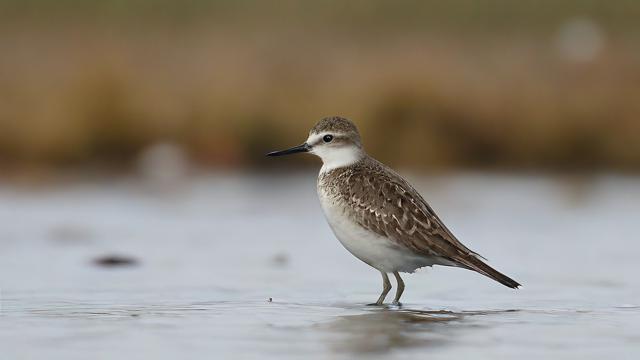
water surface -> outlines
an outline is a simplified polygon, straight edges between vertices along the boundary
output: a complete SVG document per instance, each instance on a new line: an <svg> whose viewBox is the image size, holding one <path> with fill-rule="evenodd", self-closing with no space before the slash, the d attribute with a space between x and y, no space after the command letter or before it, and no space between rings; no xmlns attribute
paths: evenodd
<svg viewBox="0 0 640 360"><path fill-rule="evenodd" d="M640 291L637 225L640 215L640 179L608 176L585 179L468 175L412 179L460 240L489 259L492 265L525 285L516 292L477 274L464 270L438 267L405 276L406 288L403 307L367 307L377 297L381 287L379 274L347 253L330 233L317 202L313 175L270 176L248 174L199 176L171 186L152 186L139 180L126 179L97 182L82 181L37 188L0 184L0 346L4 358L96 359L131 358L289 358L346 359L358 355L374 358L515 358L594 359L606 356L620 360L640 357ZM124 266L104 267L94 261L109 254L136 260Z"/></svg>

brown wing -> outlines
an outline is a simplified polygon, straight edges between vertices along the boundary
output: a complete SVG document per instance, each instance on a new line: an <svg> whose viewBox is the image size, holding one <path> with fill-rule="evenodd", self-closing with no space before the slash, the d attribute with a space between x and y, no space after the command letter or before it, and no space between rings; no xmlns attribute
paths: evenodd
<svg viewBox="0 0 640 360"><path fill-rule="evenodd" d="M342 198L349 202L354 211L354 219L363 227L395 241L401 246L420 254L440 257L454 263L459 266L476 271L491 278L511 287L518 287L518 283L493 269L479 259L479 255L462 244L443 223L433 210L414 188L400 176L379 162L372 160L365 166L350 173L349 180L348 194Z"/></svg>

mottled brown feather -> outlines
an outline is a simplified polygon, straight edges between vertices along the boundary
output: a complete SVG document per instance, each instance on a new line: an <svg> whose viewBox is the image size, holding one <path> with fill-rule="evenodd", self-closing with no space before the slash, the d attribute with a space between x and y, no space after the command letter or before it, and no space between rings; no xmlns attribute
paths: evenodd
<svg viewBox="0 0 640 360"><path fill-rule="evenodd" d="M337 116L333 116L331 117L326 117L319 121L310 131L311 134L331 133L334 135L339 134L343 137L349 138L351 142L355 142L359 147L361 143L361 138L357 128L353 122L345 118Z"/></svg>
<svg viewBox="0 0 640 360"><path fill-rule="evenodd" d="M450 231L418 192L403 178L385 165L367 155L362 160L349 166L337 168L319 175L319 184L330 197L341 204L353 221L368 230L393 241L398 245L421 255L441 258L458 266L473 270L511 287L516 287L520 284L495 270L479 259L479 255L462 244Z"/></svg>
<svg viewBox="0 0 640 360"><path fill-rule="evenodd" d="M332 131L344 133L354 133L359 134L358 130L353 122L345 118L338 116L333 116L329 117L326 117L321 120L311 129L311 133L316 133L318 134L323 132Z"/></svg>

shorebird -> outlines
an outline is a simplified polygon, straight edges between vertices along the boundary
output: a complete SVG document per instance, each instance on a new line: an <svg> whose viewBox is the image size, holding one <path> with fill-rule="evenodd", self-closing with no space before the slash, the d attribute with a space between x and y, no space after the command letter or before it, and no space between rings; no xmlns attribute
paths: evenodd
<svg viewBox="0 0 640 360"><path fill-rule="evenodd" d="M382 305L391 287L388 274L392 273L398 282L393 304L398 306L405 287L399 272L412 273L419 268L436 265L459 267L475 271L511 288L518 288L520 284L486 264L481 256L461 243L443 223L426 201L407 181L391 169L367 154L364 149L358 129L351 121L341 117L327 117L318 122L311 130L305 143L285 150L272 152L266 156L279 156L307 152L320 157L323 162L317 181L317 191L324 214L334 234L345 248L357 258L379 271L383 281L383 291L375 303L370 305Z"/></svg>

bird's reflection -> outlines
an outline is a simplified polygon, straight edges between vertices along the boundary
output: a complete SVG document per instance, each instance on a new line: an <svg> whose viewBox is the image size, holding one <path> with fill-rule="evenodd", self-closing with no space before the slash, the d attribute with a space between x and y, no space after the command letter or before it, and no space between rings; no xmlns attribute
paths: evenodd
<svg viewBox="0 0 640 360"><path fill-rule="evenodd" d="M384 308L357 315L343 316L326 325L329 346L336 352L361 353L383 353L398 349L416 347L434 347L446 345L454 340L454 333L462 330L483 327L476 322L469 321L468 317L476 315L487 315L495 312L470 312L432 311Z"/></svg>

